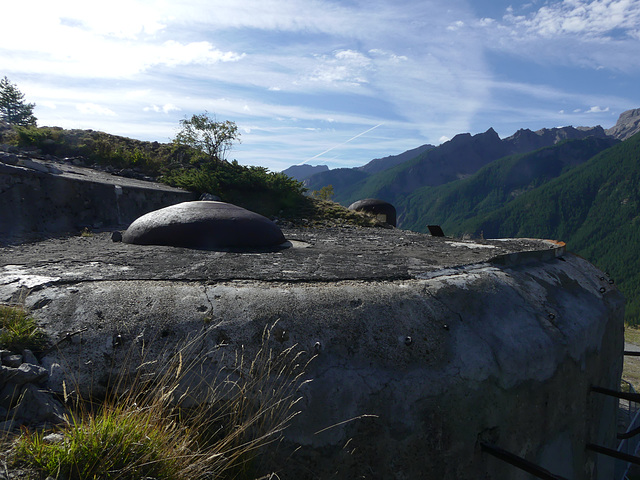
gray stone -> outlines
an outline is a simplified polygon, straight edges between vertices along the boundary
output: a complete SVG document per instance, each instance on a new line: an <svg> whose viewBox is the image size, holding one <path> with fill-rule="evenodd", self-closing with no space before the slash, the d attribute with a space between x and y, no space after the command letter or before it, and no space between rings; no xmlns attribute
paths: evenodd
<svg viewBox="0 0 640 480"><path fill-rule="evenodd" d="M12 383L7 383L0 391L0 407L1 407L7 410L11 410L14 407L20 396L21 388L23 387Z"/></svg>
<svg viewBox="0 0 640 480"><path fill-rule="evenodd" d="M47 376L47 370L41 366L25 363L21 363L18 368L13 368L6 366L0 366L0 378L4 379L5 382L17 385L22 385L28 383L37 382L43 379Z"/></svg>
<svg viewBox="0 0 640 480"><path fill-rule="evenodd" d="M32 351L28 349L24 349L22 353L23 361L24 363L34 365L39 365L39 361L35 355Z"/></svg>
<svg viewBox="0 0 640 480"><path fill-rule="evenodd" d="M15 420L16 419L9 419L4 421L0 422L0 432L10 432L16 430L21 426L20 422Z"/></svg>
<svg viewBox="0 0 640 480"><path fill-rule="evenodd" d="M22 355L18 354L11 354L2 358L2 362L4 366L5 365L9 367L17 368L18 367L22 364L23 360Z"/></svg>
<svg viewBox="0 0 640 480"><path fill-rule="evenodd" d="M182 203L151 212L139 218L132 223L123 235L123 242L132 244L149 245L163 245L201 249L274 247L282 244L286 241L279 227L269 219L258 214L234 205L216 201L197 201Z"/></svg>
<svg viewBox="0 0 640 480"><path fill-rule="evenodd" d="M0 197L0 210L3 222L0 231L0 243L32 241L49 237L53 234L80 232L83 226L100 225L114 227L128 224L141 215L161 207L196 198L194 193L153 182L114 176L99 170L77 166L70 163L56 163L54 167L48 162L32 158L18 158L15 166L4 161L0 155L0 191L5 192Z"/></svg>
<svg viewBox="0 0 640 480"><path fill-rule="evenodd" d="M45 435L42 439L44 443L51 444L59 444L63 442L65 438L63 434L59 433L52 433Z"/></svg>
<svg viewBox="0 0 640 480"><path fill-rule="evenodd" d="M19 401L13 410L15 417L25 424L36 424L46 422L57 424L65 422L64 413L64 409L61 403L54 398L51 394L44 391L32 384L28 384L22 389Z"/></svg>

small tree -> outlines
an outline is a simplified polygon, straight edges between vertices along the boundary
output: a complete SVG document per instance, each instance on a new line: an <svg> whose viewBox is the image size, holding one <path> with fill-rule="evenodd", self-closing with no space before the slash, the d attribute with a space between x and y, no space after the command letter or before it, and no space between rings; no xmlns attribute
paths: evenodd
<svg viewBox="0 0 640 480"><path fill-rule="evenodd" d="M206 112L200 115L195 114L189 119L184 119L180 121L182 128L175 138L174 143L181 145L186 145L202 152L212 160L225 160L226 155L236 141L240 142L237 125L231 121L218 122L215 116L211 116Z"/></svg>
<svg viewBox="0 0 640 480"><path fill-rule="evenodd" d="M12 84L6 76L0 82L0 120L12 125L25 126L35 126L37 120L33 113L34 103L26 103L24 100L24 94L20 92L16 85Z"/></svg>
<svg viewBox="0 0 640 480"><path fill-rule="evenodd" d="M317 199L328 201L330 201L332 198L334 194L334 189L332 185L328 185L323 187L319 190L316 190L312 192L312 196Z"/></svg>

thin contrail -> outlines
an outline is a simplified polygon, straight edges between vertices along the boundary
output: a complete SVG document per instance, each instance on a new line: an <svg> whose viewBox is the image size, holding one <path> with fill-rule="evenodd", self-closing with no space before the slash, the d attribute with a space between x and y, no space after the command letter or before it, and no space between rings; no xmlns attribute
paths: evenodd
<svg viewBox="0 0 640 480"><path fill-rule="evenodd" d="M381 123L370 128L354 136L346 141L339 144L335 145L319 154L316 155L305 160L302 164L306 163L325 154L334 149L344 145L361 136L385 124Z"/></svg>

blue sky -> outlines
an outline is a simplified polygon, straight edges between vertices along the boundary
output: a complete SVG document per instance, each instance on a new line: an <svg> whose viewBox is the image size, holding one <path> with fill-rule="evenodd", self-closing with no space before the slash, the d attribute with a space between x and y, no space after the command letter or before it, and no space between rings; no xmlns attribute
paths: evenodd
<svg viewBox="0 0 640 480"><path fill-rule="evenodd" d="M397 154L425 143L439 144L461 132L479 133L493 127L503 139L521 128L592 125L613 126L622 111L640 107L640 0L540 0L518 1L490 0L160 0L92 0L24 0L3 6L4 25L0 41L0 77L6 75L33 102L40 125L93 129L140 139L167 142L175 136L180 119L206 111L238 124L242 141L229 155L244 164L263 165L276 172L295 164L326 164L331 168L360 166L374 158Z"/></svg>

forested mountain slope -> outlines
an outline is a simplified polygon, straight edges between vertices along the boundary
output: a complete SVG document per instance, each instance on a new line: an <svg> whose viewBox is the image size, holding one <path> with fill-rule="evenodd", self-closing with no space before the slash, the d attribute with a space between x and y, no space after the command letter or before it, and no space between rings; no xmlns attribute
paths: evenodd
<svg viewBox="0 0 640 480"><path fill-rule="evenodd" d="M583 256L616 279L619 287L627 298L627 322L640 323L640 133L600 153L585 163L570 170L562 175L535 189L521 195L501 208L485 215L480 214L461 223L449 233L471 233L489 238L512 237L530 237L556 239L566 242L568 249Z"/></svg>
<svg viewBox="0 0 640 480"><path fill-rule="evenodd" d="M427 224L440 224L446 231L457 231L462 222L471 217L487 214L513 200L523 193L538 187L572 168L585 162L598 153L620 142L612 138L602 138L590 137L582 140L569 140L553 146L544 148L528 153L508 156L491 162L469 177L439 186L419 188L404 198L398 199L397 207L404 213L398 222L401 228L417 231L427 231Z"/></svg>

